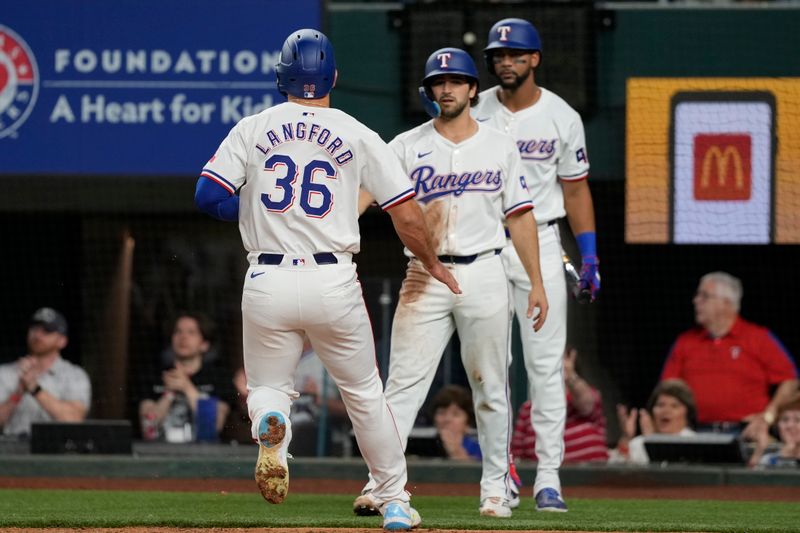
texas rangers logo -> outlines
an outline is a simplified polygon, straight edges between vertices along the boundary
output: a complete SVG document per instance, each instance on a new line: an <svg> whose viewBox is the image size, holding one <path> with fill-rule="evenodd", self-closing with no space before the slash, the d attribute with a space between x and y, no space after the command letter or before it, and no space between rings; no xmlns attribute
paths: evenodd
<svg viewBox="0 0 800 533"><path fill-rule="evenodd" d="M0 25L0 138L11 136L16 137L16 131L25 121L31 113L37 98L39 86L39 78L37 64L33 54L25 41L6 26Z"/></svg>
<svg viewBox="0 0 800 533"><path fill-rule="evenodd" d="M528 160L545 161L550 159L556 154L558 139L555 138L551 139L541 139L517 140L517 144L522 160Z"/></svg>
<svg viewBox="0 0 800 533"><path fill-rule="evenodd" d="M429 165L424 165L414 169L409 176L415 184L416 200L424 204L437 198L447 195L458 197L465 193L491 193L499 191L504 184L501 169L480 171L470 171L459 173L437 174L435 168Z"/></svg>
<svg viewBox="0 0 800 533"><path fill-rule="evenodd" d="M511 26L501 26L496 30L499 34L499 40L502 42L508 41L508 35L512 30Z"/></svg>
<svg viewBox="0 0 800 533"><path fill-rule="evenodd" d="M439 54L435 57L440 61L440 68L445 69L449 67L448 62L451 57L451 53L441 53L443 54Z"/></svg>

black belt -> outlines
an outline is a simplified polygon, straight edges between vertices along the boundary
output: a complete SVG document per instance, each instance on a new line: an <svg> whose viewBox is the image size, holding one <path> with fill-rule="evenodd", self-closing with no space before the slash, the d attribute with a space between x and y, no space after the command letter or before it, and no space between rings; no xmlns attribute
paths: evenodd
<svg viewBox="0 0 800 533"><path fill-rule="evenodd" d="M263 253L258 256L258 264L263 265L280 265L284 259L284 254ZM314 259L318 265L333 264L337 264L338 260L334 254L329 252L322 252L313 254Z"/></svg>
<svg viewBox="0 0 800 533"><path fill-rule="evenodd" d="M554 219L549 221L546 224L547 227L557 224L557 221L558 220ZM506 238L510 238L510 233L507 227L504 227L505 234ZM545 225L544 223L540 225Z"/></svg>
<svg viewBox="0 0 800 533"><path fill-rule="evenodd" d="M438 256L439 261L443 263L462 264L470 264L476 260L481 254L474 254L466 256L446 255L442 255ZM499 255L502 250L500 249L494 249L494 255Z"/></svg>

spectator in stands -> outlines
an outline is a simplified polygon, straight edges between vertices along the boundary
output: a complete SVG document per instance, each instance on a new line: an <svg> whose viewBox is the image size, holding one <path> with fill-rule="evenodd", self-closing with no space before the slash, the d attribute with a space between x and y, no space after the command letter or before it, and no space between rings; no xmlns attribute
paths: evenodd
<svg viewBox="0 0 800 533"><path fill-rule="evenodd" d="M472 398L469 390L459 385L447 385L438 391L432 400L430 409L440 442L446 455L450 459L462 461L480 461L482 457L478 438L471 432L475 426L475 421Z"/></svg>
<svg viewBox="0 0 800 533"><path fill-rule="evenodd" d="M197 430L198 400L208 398L217 399L215 423L217 432L221 431L234 399L231 376L224 368L204 361L204 354L210 349L213 326L207 317L199 313L186 312L178 315L173 325L171 345L176 359L158 375L151 377L144 387L142 400L138 406L143 436L146 440L161 439L170 442L186 442L194 440Z"/></svg>
<svg viewBox="0 0 800 533"><path fill-rule="evenodd" d="M676 379L661 381L652 392L645 409L628 409L621 405L616 406L621 436L616 449L611 452L610 463L627 462L637 464L647 464L649 460L644 444L644 437L655 434L665 434L679 436L688 436L696 434L693 428L696 418L696 404L691 390L684 381ZM637 437L637 419L640 433Z"/></svg>
<svg viewBox="0 0 800 533"><path fill-rule="evenodd" d="M797 467L800 463L800 398L783 407L778 418L777 426L781 444L780 450L774 453L769 453L762 456L759 462L760 465L767 466L786 466Z"/></svg>
<svg viewBox="0 0 800 533"><path fill-rule="evenodd" d="M321 361L306 337L301 356L295 372L295 389L299 396L293 400L290 412L293 436L289 448L289 453L296 456L317 456L320 429L324 432L326 455L339 455L341 451L341 444L349 438L349 419L338 389L331 379Z"/></svg>
<svg viewBox="0 0 800 533"><path fill-rule="evenodd" d="M80 422L84 420L90 408L91 396L91 384L87 374L82 368L63 359L60 353L68 344L68 325L63 315L54 309L45 307L36 311L31 319L27 335L28 354L14 362L0 366L0 424L4 435L26 436L30 434L32 423L51 421Z"/></svg>
<svg viewBox="0 0 800 533"><path fill-rule="evenodd" d="M750 464L756 464L768 441L768 428L775 422L779 409L789 401L798 389L797 371L794 360L777 338L766 328L744 320L739 315L743 287L740 280L725 272L711 272L702 277L693 301L697 327L679 335L669 354L661 375L662 380L674 378L684 379L697 399L698 430L738 431L743 428L742 436L757 443ZM773 386L776 392L770 396Z"/></svg>
<svg viewBox="0 0 800 533"><path fill-rule="evenodd" d="M606 443L606 422L602 408L602 401L600 392L583 379L576 370L577 349L568 346L565 351L563 368L566 387L567 408L564 438L565 450L564 463L576 463L592 461L606 461L608 457L608 449ZM536 437L531 422L531 401L526 401L519 410L511 446L513 456L522 459L538 460L535 451Z"/></svg>

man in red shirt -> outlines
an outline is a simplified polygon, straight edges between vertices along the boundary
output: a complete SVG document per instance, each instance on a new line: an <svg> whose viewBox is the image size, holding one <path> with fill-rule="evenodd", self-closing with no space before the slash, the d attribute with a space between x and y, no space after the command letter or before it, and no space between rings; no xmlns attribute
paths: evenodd
<svg viewBox="0 0 800 533"><path fill-rule="evenodd" d="M757 461L768 440L768 428L775 421L778 410L793 397L798 389L797 370L794 360L778 339L766 328L744 320L739 315L742 287L740 280L724 272L712 272L702 277L693 301L696 321L699 326L681 334L673 345L662 370L661 379L681 378L690 386L697 400L698 425L747 423L742 435L757 442L753 460Z"/></svg>

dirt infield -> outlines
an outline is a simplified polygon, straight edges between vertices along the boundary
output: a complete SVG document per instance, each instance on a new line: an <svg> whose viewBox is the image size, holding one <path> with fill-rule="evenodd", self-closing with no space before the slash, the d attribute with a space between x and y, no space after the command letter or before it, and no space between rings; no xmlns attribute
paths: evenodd
<svg viewBox="0 0 800 533"><path fill-rule="evenodd" d="M710 499L744 501L775 501L800 502L800 487L740 486L692 486L670 487L634 486L578 486L564 488L565 498L636 498L706 500ZM64 489L77 490L152 490L194 492L234 492L257 493L255 481L247 479L145 479L10 477L0 477L0 488ZM352 480L293 479L290 485L291 493L338 494L359 494L364 482ZM479 484L411 483L407 487L414 495L431 496L479 496Z"/></svg>

